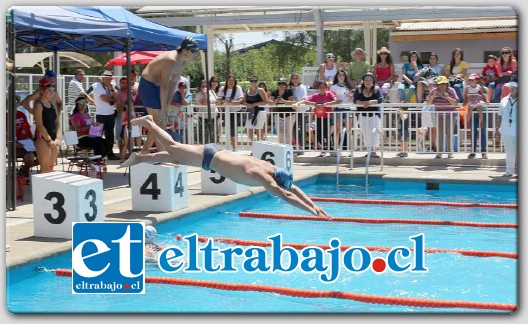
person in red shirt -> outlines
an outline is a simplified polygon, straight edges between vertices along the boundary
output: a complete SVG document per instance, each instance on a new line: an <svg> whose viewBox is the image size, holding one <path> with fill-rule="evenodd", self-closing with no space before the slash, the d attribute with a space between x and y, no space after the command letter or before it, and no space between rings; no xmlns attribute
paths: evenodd
<svg viewBox="0 0 528 324"><path fill-rule="evenodd" d="M498 58L494 55L488 55L487 64L483 69L481 73L482 77L486 87L488 87L487 97L487 101L490 102L492 98L494 87L495 89L495 81L500 75L500 71L499 67L497 63Z"/></svg>
<svg viewBox="0 0 528 324"><path fill-rule="evenodd" d="M17 110L16 115L16 156L23 159L23 164L20 169L23 176L29 177L31 167L36 166L35 157L35 148L31 131L31 128L26 116L23 112Z"/></svg>
<svg viewBox="0 0 528 324"><path fill-rule="evenodd" d="M333 118L328 118L328 112L332 112L332 105L336 104L337 100L335 94L328 90L326 82L319 80L313 83L319 91L315 94L292 105L292 109L296 109L299 105L304 104L314 106L312 110L316 118L317 140L318 145L321 145L323 149L330 150L330 136L329 132L334 120ZM322 151L319 157L324 157L328 152Z"/></svg>

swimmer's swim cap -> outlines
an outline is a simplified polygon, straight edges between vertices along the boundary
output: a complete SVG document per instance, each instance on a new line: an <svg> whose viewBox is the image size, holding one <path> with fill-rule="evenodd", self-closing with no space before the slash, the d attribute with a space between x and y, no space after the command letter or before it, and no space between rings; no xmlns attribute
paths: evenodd
<svg viewBox="0 0 528 324"><path fill-rule="evenodd" d="M186 49L191 51L194 53L198 52L199 48L199 46L195 39L189 36L188 35L181 43L181 49Z"/></svg>
<svg viewBox="0 0 528 324"><path fill-rule="evenodd" d="M290 189L293 184L293 177L292 173L285 169L279 168L274 171L273 175L275 180L279 186L285 189Z"/></svg>
<svg viewBox="0 0 528 324"><path fill-rule="evenodd" d="M153 226L147 225L149 226L145 226L145 237L146 243L154 243L156 235L157 235L157 231Z"/></svg>

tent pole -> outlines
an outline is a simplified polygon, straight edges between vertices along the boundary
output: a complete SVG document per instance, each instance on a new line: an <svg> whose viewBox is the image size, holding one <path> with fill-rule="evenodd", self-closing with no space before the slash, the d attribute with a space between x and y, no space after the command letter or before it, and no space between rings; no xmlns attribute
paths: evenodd
<svg viewBox="0 0 528 324"><path fill-rule="evenodd" d="M127 120L128 148L129 153L131 154L134 146L133 143L134 142L131 136L131 126L130 122L132 118L132 108L133 108L131 83L131 55L130 51L131 49L130 40L127 40L126 47L126 61L127 71L126 75L127 79ZM131 169L129 169L128 176L128 183L131 187Z"/></svg>
<svg viewBox="0 0 528 324"><path fill-rule="evenodd" d="M9 74L8 105L7 104L8 116L7 134L8 156L7 179L6 196L6 206L8 210L16 210L16 151L16 135L15 131L16 127L15 86L15 78L14 74L15 68L15 32L12 17L8 25L8 57L13 63L12 73ZM10 14L13 18L13 11L11 10Z"/></svg>
<svg viewBox="0 0 528 324"><path fill-rule="evenodd" d="M209 78L208 57L208 50L205 50L205 71L206 89L207 93L206 97L207 101L207 116L206 131L207 129L206 136L206 142L208 143L212 143L214 142L212 137L214 129L213 128L213 122L211 112L211 105L209 95Z"/></svg>

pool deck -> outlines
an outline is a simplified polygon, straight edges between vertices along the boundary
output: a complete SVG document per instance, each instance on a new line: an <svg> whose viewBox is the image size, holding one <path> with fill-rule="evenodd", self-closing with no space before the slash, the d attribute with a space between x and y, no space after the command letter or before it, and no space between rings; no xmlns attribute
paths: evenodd
<svg viewBox="0 0 528 324"><path fill-rule="evenodd" d="M372 159L368 174L372 177L382 177L386 179L408 179L457 182L516 183L518 177L508 178L503 177L505 163L503 154L488 153L488 160L467 160L467 153L455 153L453 159L434 159L434 155L427 156L410 153L408 159L397 158L394 153L385 153L383 170L380 170L379 159ZM253 187L241 193L232 195L210 195L201 193L200 176L200 168L187 167L189 198L189 207L177 211L160 213L132 211L131 196L131 189L128 185L128 176L124 176L124 169L117 169L118 161L109 161L108 171L104 179L104 207L107 221L141 221L154 224L176 218L181 216L264 191L263 187ZM34 236L33 207L31 200L31 186L27 187L23 202L18 200L16 210L6 212L6 244L10 246L10 252L6 252L6 268L15 267L36 260L67 251L71 249L71 241L63 239L40 238ZM317 153L308 153L295 158L295 181L321 174L336 174L336 157L319 158ZM350 159L345 155L341 162L340 174L345 176L365 177L365 159L362 153L355 153L354 167L351 171L348 167ZM62 165L58 164L55 171L62 171ZM249 152L240 152L240 154L249 154Z"/></svg>

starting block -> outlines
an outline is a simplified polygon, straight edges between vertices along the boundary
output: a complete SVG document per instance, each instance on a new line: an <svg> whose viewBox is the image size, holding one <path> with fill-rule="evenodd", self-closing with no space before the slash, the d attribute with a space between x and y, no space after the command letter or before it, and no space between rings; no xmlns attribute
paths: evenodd
<svg viewBox="0 0 528 324"><path fill-rule="evenodd" d="M208 171L201 169L201 181L202 193L211 194L234 194L238 193L247 189L247 186L237 183L225 177L218 173L213 170Z"/></svg>
<svg viewBox="0 0 528 324"><path fill-rule="evenodd" d="M157 164L141 163L130 167L132 194L132 210L137 211L153 211L168 212L188 207L188 198L187 175L186 166L182 165L176 166L165 164Z"/></svg>
<svg viewBox="0 0 528 324"><path fill-rule="evenodd" d="M293 146L289 144L282 144L263 141L258 141L253 143L252 152L254 157L268 162L280 168L285 169L289 171L293 174Z"/></svg>
<svg viewBox="0 0 528 324"><path fill-rule="evenodd" d="M34 218L34 235L38 237L72 239L72 224L76 222L103 222L105 219L103 199L103 180L96 179L64 172L52 172L32 176L32 187Z"/></svg>

